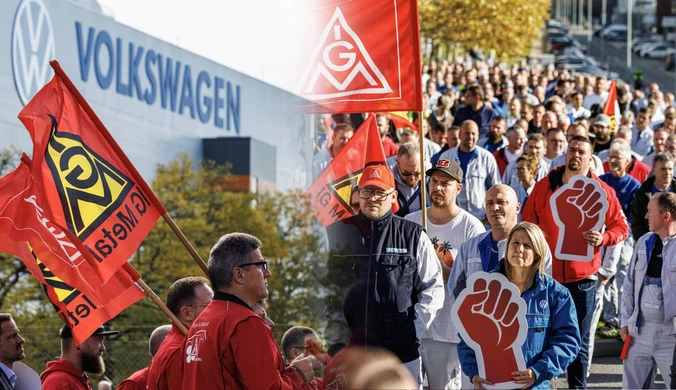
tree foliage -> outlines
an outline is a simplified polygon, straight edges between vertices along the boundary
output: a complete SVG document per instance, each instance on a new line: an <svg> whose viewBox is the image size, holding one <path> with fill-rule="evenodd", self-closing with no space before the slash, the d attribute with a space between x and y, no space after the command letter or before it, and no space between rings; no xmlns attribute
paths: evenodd
<svg viewBox="0 0 676 390"><path fill-rule="evenodd" d="M435 46L457 44L465 49L480 49L488 51L495 50L498 55L526 55L534 39L538 37L544 22L548 17L551 4L550 0L419 0L419 10L421 23L421 33L424 38L431 38Z"/></svg>

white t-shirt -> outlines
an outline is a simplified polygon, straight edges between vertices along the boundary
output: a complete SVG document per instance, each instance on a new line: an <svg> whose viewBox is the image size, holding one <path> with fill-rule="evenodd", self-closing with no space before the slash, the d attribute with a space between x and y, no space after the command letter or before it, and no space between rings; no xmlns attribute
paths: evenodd
<svg viewBox="0 0 676 390"><path fill-rule="evenodd" d="M483 233L486 231L481 221L466 211L461 209L460 213L449 222L443 225L438 225L432 224L427 217L427 233L436 249L438 258L442 258L448 253L455 259L457 256L460 245L470 238ZM458 332L451 320L451 305L452 307L446 280L445 283L445 294L444 305L437 313L430 327L424 337L438 341L459 343ZM404 218L422 225L422 212L418 211L407 215Z"/></svg>
<svg viewBox="0 0 676 390"><path fill-rule="evenodd" d="M523 149L520 149L516 152L518 153L511 153L506 147L505 150L505 156L507 159L508 163L511 163L517 160L523 153Z"/></svg>

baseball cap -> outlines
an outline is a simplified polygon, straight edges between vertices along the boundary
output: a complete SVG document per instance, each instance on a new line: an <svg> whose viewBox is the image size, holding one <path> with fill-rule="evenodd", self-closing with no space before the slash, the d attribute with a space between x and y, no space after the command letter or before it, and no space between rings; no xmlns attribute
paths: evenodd
<svg viewBox="0 0 676 390"><path fill-rule="evenodd" d="M368 186L374 186L386 191L395 187L395 184L393 174L387 166L381 163L367 165L364 169L357 187L362 188Z"/></svg>
<svg viewBox="0 0 676 390"><path fill-rule="evenodd" d="M112 336L120 334L120 332L111 330L105 330L104 326L100 326L93 332L92 336ZM69 338L73 337L71 328L65 325L61 329L59 335L61 339Z"/></svg>
<svg viewBox="0 0 676 390"><path fill-rule="evenodd" d="M462 182L463 178L463 173L462 169L457 161L445 159L440 159L433 168L431 168L426 171L426 175L430 176L436 171L440 171L446 173L459 182Z"/></svg>
<svg viewBox="0 0 676 390"><path fill-rule="evenodd" d="M598 125L596 124L606 127L610 127L611 122L609 116L608 116L604 114L599 114L595 119L593 123L593 125Z"/></svg>

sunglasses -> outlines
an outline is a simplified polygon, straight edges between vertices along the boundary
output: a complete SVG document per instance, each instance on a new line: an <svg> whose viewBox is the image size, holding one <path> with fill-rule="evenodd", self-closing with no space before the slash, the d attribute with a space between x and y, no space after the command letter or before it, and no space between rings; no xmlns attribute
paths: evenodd
<svg viewBox="0 0 676 390"><path fill-rule="evenodd" d="M262 270L268 270L268 262L264 260L264 261L255 262L242 264L235 266L238 267L245 267L254 265L257 266L261 266Z"/></svg>

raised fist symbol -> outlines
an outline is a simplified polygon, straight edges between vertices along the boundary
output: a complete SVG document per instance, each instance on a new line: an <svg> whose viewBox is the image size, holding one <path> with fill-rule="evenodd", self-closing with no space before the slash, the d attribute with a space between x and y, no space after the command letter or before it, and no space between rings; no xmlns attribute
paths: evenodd
<svg viewBox="0 0 676 390"><path fill-rule="evenodd" d="M559 229L555 253L556 257L563 260L591 261L593 257L593 248L583 236L583 232L600 230L604 224L606 213L608 209L607 194L598 181L579 174L572 178L568 183L557 190L550 199L550 205L554 219Z"/></svg>
<svg viewBox="0 0 676 390"><path fill-rule="evenodd" d="M511 382L513 372L525 370L525 363L521 349L527 335L528 328L525 315L526 307L525 301L521 298L517 287L500 274L480 272L472 275L468 282L468 286L460 295L453 308L453 318L464 341L475 351L480 376L495 384Z"/></svg>

